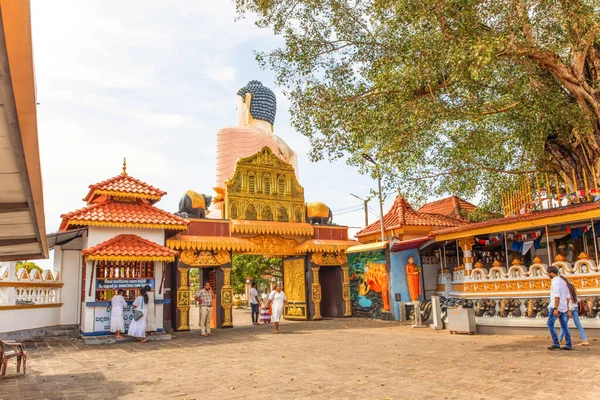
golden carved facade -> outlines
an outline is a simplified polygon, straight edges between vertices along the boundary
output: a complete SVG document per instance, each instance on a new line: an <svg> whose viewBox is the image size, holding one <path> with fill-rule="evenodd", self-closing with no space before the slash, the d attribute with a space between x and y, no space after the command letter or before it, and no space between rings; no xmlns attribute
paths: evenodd
<svg viewBox="0 0 600 400"><path fill-rule="evenodd" d="M251 253L245 253L249 254L270 255L275 256L296 255L296 248L297 244L296 240L290 239L285 239L276 235L261 235L254 237L244 238L254 244L254 248Z"/></svg>
<svg viewBox="0 0 600 400"><path fill-rule="evenodd" d="M292 319L307 320L307 313L306 290L304 266L304 258L296 258L294 259L285 259L283 265L284 291L286 294L288 305L284 310L284 316L288 319Z"/></svg>
<svg viewBox="0 0 600 400"><path fill-rule="evenodd" d="M238 160L232 177L225 181L225 208L224 218L234 220L248 220L271 221L304 223L306 219L304 190L297 180L294 169L291 164L285 162L272 153L269 147L265 147L260 151L253 155Z"/></svg>
<svg viewBox="0 0 600 400"><path fill-rule="evenodd" d="M232 315L233 297L233 289L231 283L231 268L222 268L224 283L221 289L221 307L223 308L224 312L223 324L222 327L233 327Z"/></svg>
<svg viewBox="0 0 600 400"><path fill-rule="evenodd" d="M322 266L334 266L341 265L347 263L347 255L339 253L312 253L311 260L314 264Z"/></svg>
<svg viewBox="0 0 600 400"><path fill-rule="evenodd" d="M322 319L320 305L322 298L322 290L319 279L319 273L320 267L312 267L313 276L312 293L312 299L314 304L315 310L315 314L313 319L316 320Z"/></svg>
<svg viewBox="0 0 600 400"><path fill-rule="evenodd" d="M178 268L179 277L180 283L177 292L177 308L180 314L180 320L179 325L177 328L178 331L190 330L189 323L190 295L190 289L188 285L189 268Z"/></svg>
<svg viewBox="0 0 600 400"><path fill-rule="evenodd" d="M179 260L183 263L192 267L215 266L219 266L231 262L230 252L221 250L207 251L209 250L203 251L191 249L188 249L181 252Z"/></svg>

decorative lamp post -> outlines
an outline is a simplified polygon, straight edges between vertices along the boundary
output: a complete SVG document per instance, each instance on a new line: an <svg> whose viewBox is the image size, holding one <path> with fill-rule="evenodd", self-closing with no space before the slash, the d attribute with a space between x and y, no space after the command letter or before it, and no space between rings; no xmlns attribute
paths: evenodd
<svg viewBox="0 0 600 400"><path fill-rule="evenodd" d="M383 205L381 185L381 180L379 164L367 153L363 153L362 156L366 161L375 165L377 175L378 183L379 207L380 205L380 216L381 238L382 242L385 241L385 234L383 214Z"/></svg>

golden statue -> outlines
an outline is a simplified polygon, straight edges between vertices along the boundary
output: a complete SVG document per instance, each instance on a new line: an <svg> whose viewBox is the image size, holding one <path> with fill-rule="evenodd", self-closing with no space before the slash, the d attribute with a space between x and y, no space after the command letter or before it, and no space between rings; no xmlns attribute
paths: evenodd
<svg viewBox="0 0 600 400"><path fill-rule="evenodd" d="M371 290L382 295L383 311L389 312L390 309L389 304L389 298L388 276L385 264L370 262L366 266L366 272L364 273L362 278L363 282L359 287L359 295L365 296Z"/></svg>
<svg viewBox="0 0 600 400"><path fill-rule="evenodd" d="M217 195L213 202L212 210L216 212L212 217L221 216L222 203L224 199L225 181L233 176L237 160L255 154L265 147L269 147L274 155L293 166L297 179L297 155L284 141L273 133L276 110L276 97L272 90L264 86L258 81L252 80L237 92L237 114L238 126L222 128L217 134L217 147L216 184L215 189Z"/></svg>
<svg viewBox="0 0 600 400"><path fill-rule="evenodd" d="M420 267L414 263L414 257L409 255L408 259L408 263L406 266L406 272L410 298L412 302L419 301L419 297L422 293L420 282L421 267Z"/></svg>

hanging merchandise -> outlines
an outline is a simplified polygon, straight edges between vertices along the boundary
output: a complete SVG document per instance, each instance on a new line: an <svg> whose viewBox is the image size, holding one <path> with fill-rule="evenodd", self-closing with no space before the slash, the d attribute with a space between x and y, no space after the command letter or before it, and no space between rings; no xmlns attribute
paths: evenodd
<svg viewBox="0 0 600 400"><path fill-rule="evenodd" d="M511 245L511 251L514 251L520 253L523 251L523 242L517 241L513 241Z"/></svg>
<svg viewBox="0 0 600 400"><path fill-rule="evenodd" d="M541 240L543 236L543 232L538 238L533 241L534 248L537 250L541 248Z"/></svg>
<svg viewBox="0 0 600 400"><path fill-rule="evenodd" d="M527 254L528 251L533 247L534 243L533 241L527 241L529 242L524 242L522 248L521 254L523 255Z"/></svg>

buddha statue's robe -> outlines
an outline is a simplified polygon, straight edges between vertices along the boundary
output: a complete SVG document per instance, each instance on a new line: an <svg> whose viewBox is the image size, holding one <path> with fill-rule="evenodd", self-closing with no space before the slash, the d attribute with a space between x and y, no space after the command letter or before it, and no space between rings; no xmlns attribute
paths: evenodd
<svg viewBox="0 0 600 400"><path fill-rule="evenodd" d="M232 177L236 165L237 159L250 156L258 152L265 146L270 148L276 156L289 163L293 166L297 178L298 178L297 167L297 156L282 139L273 134L268 133L258 128L250 126L244 127L237 126L233 127L227 127L220 129L217 135L216 162L216 187L224 188L226 180Z"/></svg>
<svg viewBox="0 0 600 400"><path fill-rule="evenodd" d="M422 294L420 282L420 267L413 263L410 263L406 265L407 282L408 284L410 298L413 302L419 300L419 295Z"/></svg>

